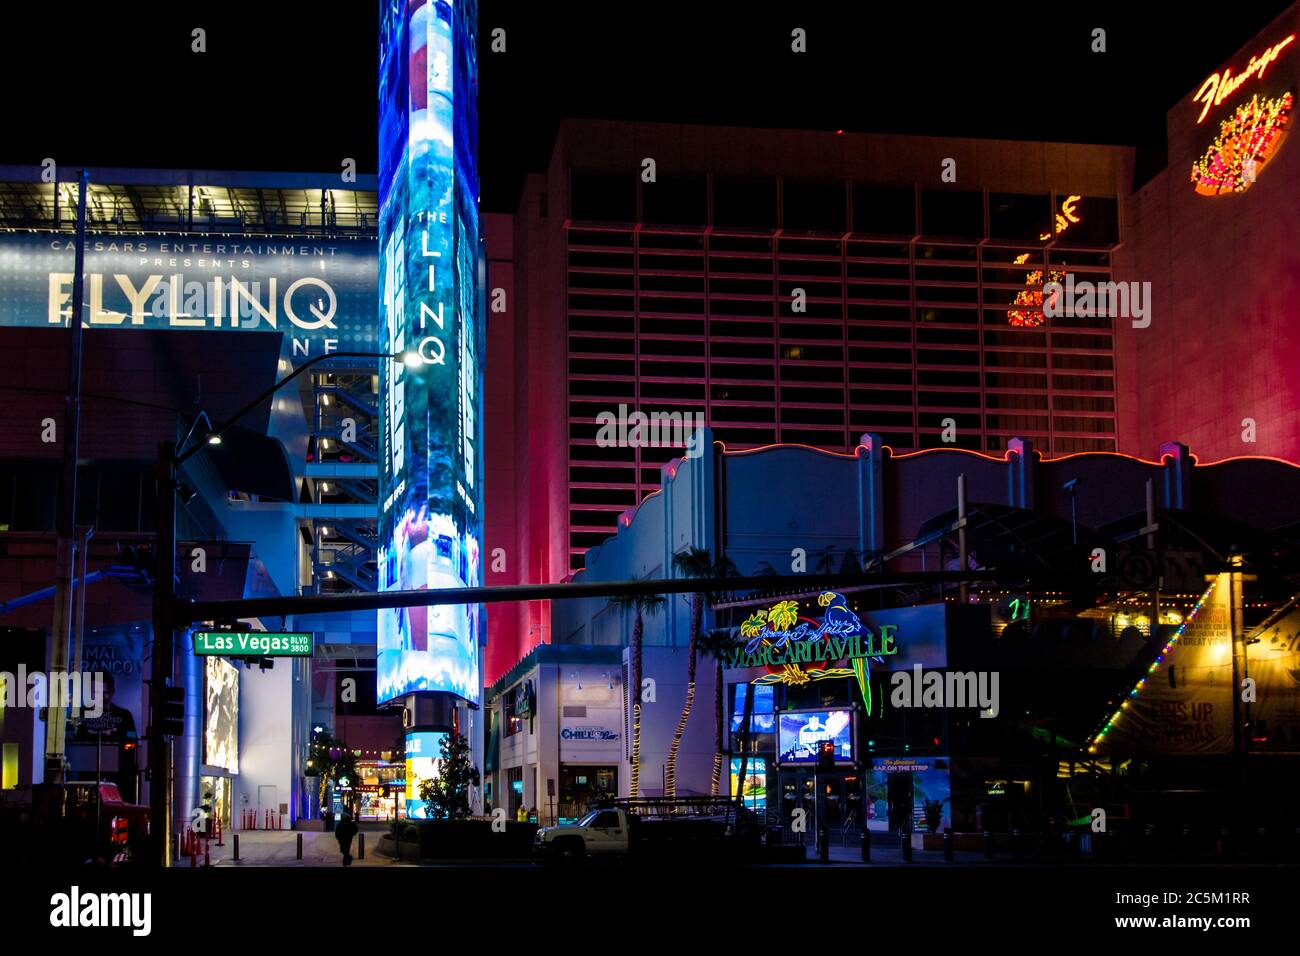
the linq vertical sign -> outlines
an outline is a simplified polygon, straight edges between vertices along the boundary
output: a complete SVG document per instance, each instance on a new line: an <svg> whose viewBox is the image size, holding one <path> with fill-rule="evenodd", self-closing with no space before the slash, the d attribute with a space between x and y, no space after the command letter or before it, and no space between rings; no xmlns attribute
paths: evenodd
<svg viewBox="0 0 1300 956"><path fill-rule="evenodd" d="M383 439L379 568L381 589L437 589L481 584L482 490L481 371L485 347L478 214L475 3L386 0L380 5L379 306L381 334L389 352L416 351L423 361L413 367L387 362L381 373L381 424ZM486 625L482 606L435 606L379 611L377 676L380 701L419 691L449 692L476 703L480 695L479 644Z"/></svg>

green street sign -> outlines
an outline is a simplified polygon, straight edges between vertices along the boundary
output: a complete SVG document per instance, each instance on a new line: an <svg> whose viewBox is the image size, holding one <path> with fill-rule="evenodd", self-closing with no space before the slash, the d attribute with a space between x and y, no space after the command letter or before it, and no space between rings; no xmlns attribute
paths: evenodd
<svg viewBox="0 0 1300 956"><path fill-rule="evenodd" d="M219 655L240 657L247 656L274 657L311 657L314 649L314 635L310 632L250 632L196 631L193 636L195 654L201 656Z"/></svg>

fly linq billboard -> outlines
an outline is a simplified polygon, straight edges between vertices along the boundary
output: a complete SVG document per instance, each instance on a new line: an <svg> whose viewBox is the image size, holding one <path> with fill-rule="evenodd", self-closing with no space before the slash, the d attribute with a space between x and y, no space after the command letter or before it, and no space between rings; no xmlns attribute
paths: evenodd
<svg viewBox="0 0 1300 956"><path fill-rule="evenodd" d="M413 367L386 361L380 376L381 435L379 580L381 590L442 589L481 584L482 494L481 372L485 348L478 201L475 34L478 14L474 2L383 0L380 10L379 318L382 347L390 353L413 352L422 360ZM481 605L435 605L378 611L377 698L383 702L414 692L447 692L476 703L480 697L479 647L486 616Z"/></svg>

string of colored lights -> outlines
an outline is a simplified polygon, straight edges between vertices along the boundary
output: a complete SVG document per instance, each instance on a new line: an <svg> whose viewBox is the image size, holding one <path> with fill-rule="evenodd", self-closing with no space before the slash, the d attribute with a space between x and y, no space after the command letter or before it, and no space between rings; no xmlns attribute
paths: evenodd
<svg viewBox="0 0 1300 956"><path fill-rule="evenodd" d="M1196 617L1221 580L1217 578L1205 590L1182 622L1160 651L1143 676L1136 683L1118 709L1108 718L1103 726L1088 742L1087 749L1088 753L1096 753L1096 748L1128 706L1128 701L1137 696L1146 684L1147 677L1153 673Z"/></svg>

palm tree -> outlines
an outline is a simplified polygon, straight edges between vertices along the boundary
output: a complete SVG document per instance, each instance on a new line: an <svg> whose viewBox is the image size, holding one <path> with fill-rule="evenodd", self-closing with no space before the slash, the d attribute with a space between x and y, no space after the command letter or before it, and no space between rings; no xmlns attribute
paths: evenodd
<svg viewBox="0 0 1300 956"><path fill-rule="evenodd" d="M676 769L680 743L694 704L698 653L703 608L706 598L711 603L716 600L717 594L697 591L692 594L687 670L688 676L686 696L677 727L671 743L665 769L665 796L676 797ZM674 567L685 576L695 578L717 578L733 576L737 573L734 563L724 555L715 562L707 549L692 546L687 551L679 553L673 557Z"/></svg>
<svg viewBox="0 0 1300 956"><path fill-rule="evenodd" d="M625 612L632 611L635 615L630 645L630 671L629 690L633 706L630 797L636 798L639 792L641 691L643 658L642 640L645 614L655 614L664 601L663 596L651 594L632 594L610 597L609 604Z"/></svg>
<svg viewBox="0 0 1300 956"><path fill-rule="evenodd" d="M715 754L710 796L717 797L720 792L723 763L725 715L724 702L724 662L742 641L734 635L733 628L715 628L700 636L697 643L698 650L713 659L715 667L715 731L714 736Z"/></svg>

